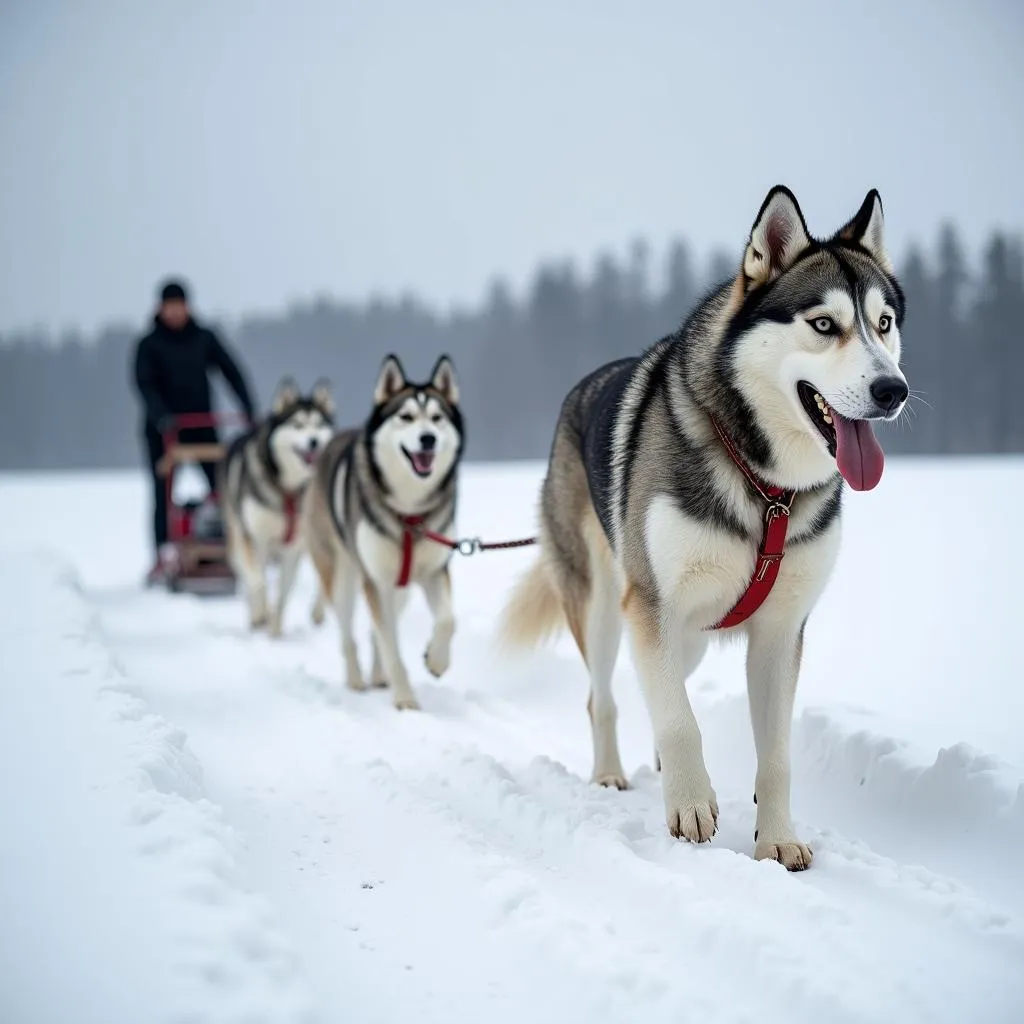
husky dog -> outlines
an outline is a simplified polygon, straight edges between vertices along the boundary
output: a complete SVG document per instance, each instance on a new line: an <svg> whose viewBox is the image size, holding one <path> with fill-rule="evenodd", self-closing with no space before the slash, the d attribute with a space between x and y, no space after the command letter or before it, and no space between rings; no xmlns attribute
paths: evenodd
<svg viewBox="0 0 1024 1024"><path fill-rule="evenodd" d="M576 385L563 404L541 496L541 555L517 587L504 614L504 640L516 644L535 644L566 622L589 669L595 782L620 788L628 786L619 755L611 680L624 618L652 723L669 831L692 842L709 841L717 829L718 805L703 758L702 739L683 683L705 655L711 631L746 636L748 697L757 757L755 858L777 860L793 871L809 866L812 852L796 835L790 815L790 727L805 625L833 567L839 539L842 480L858 491L877 486L884 460L870 421L896 419L909 394L899 366L904 299L884 245L881 198L872 190L854 218L827 241L811 237L793 193L778 185L767 196L755 221L737 274L702 300L678 332L659 341L642 356L605 365ZM772 534L782 525L785 550L769 551Z"/></svg>
<svg viewBox="0 0 1024 1024"><path fill-rule="evenodd" d="M452 550L422 535L425 530L447 535L452 529L456 507L457 474L463 446L463 423L459 405L459 391L453 366L447 355L437 361L428 383L410 383L398 359L390 354L383 362L375 388L373 411L363 427L338 433L320 458L303 511L308 547L321 581L322 593L333 603L339 622L348 686L356 691L366 689L352 633L353 613L360 586L367 600L373 624L374 658L370 681L376 686L391 685L397 709L419 708L399 652L397 625L411 581L421 586L434 619L433 633L425 653L426 668L437 678L447 671L454 628L448 563Z"/></svg>
<svg viewBox="0 0 1024 1024"><path fill-rule="evenodd" d="M232 442L218 470L230 557L236 572L242 579L248 602L251 628L256 629L268 624L270 636L281 636L284 611L303 549L299 506L319 456L332 436L333 401L326 381L318 382L309 395L303 396L294 382L288 377L279 384L270 415ZM268 614L266 571L273 560L279 560L278 595L272 611Z"/></svg>

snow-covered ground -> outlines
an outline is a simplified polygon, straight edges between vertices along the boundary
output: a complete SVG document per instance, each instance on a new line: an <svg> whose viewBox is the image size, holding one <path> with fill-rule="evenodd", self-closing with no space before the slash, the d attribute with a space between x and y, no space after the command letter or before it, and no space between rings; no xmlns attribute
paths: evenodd
<svg viewBox="0 0 1024 1024"><path fill-rule="evenodd" d="M625 651L617 677L623 755L636 787L625 794L591 787L585 672L569 641L515 662L496 656L490 634L509 585L533 555L528 551L479 555L454 566L458 626L451 674L438 683L419 668L429 622L418 597L407 612L403 643L424 712L396 714L386 694L343 691L335 624L311 628L312 577L307 566L281 642L247 634L240 600L209 601L140 591L148 511L144 483L133 474L0 477L0 1022L15 1024L277 1021L529 1024L780 1021L990 1024L1024 1020L1024 649L1018 641L1024 556L1017 519L1024 496L1024 462L893 463L875 493L848 496L842 561L808 630L794 742L794 817L816 853L813 869L797 876L753 859L752 745L743 694L742 649L713 651L691 684L722 812L720 836L702 848L673 842L666 833L646 716ZM498 540L532 531L539 465L466 470L461 532Z"/></svg>

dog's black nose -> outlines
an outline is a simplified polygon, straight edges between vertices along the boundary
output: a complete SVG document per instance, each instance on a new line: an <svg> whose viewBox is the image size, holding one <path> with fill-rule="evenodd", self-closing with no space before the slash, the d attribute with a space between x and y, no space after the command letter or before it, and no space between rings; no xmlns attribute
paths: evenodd
<svg viewBox="0 0 1024 1024"><path fill-rule="evenodd" d="M885 413L891 413L907 399L909 392L908 386L902 378L894 376L879 377L870 384L870 392L872 397Z"/></svg>
<svg viewBox="0 0 1024 1024"><path fill-rule="evenodd" d="M314 436L310 438L308 446L310 451L315 451L318 447L318 438Z"/></svg>
<svg viewBox="0 0 1024 1024"><path fill-rule="evenodd" d="M432 451L436 445L436 435L425 433L420 436L420 443L422 451Z"/></svg>

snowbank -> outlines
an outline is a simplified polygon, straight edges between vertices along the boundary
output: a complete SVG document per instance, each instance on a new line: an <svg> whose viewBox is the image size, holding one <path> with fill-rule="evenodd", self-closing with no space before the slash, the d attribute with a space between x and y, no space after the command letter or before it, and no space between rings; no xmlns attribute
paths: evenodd
<svg viewBox="0 0 1024 1024"><path fill-rule="evenodd" d="M7 602L0 624L3 688L0 716L0 892L0 1020L14 1024L145 1024L149 1022L308 1021L312 1019L291 952L270 920L265 902L244 892L237 863L238 839L203 793L203 773L182 732L146 707L105 645L97 619L82 596L74 573L62 560L42 554L0 556L0 578L18 600Z"/></svg>

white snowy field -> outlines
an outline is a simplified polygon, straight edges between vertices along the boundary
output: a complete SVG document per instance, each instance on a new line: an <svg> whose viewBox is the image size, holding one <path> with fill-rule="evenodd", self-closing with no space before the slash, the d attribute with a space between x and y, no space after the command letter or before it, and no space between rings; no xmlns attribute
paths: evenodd
<svg viewBox="0 0 1024 1024"><path fill-rule="evenodd" d="M334 622L311 628L312 574L306 566L280 642L246 632L241 599L202 600L140 590L146 560L147 489L136 474L0 477L0 1014L3 1024L147 1024L167 1021L476 1024L744 1021L1000 1024L1024 1020L1024 649L1020 642L1024 461L997 462L892 462L876 492L847 496L842 561L808 629L793 747L795 820L816 854L813 869L797 876L753 859L753 755L744 694L742 649L713 650L690 684L721 809L720 835L701 848L672 841L666 832L647 719L624 647L617 678L623 756L635 787L624 794L591 786L585 671L570 641L514 662L495 654L490 634L510 583L534 555L529 551L489 553L455 561L457 628L451 674L434 682L421 666L429 619L418 595L406 615L403 646L424 711L395 713L385 692L344 691ZM497 540L532 532L541 465L466 469L460 532Z"/></svg>

